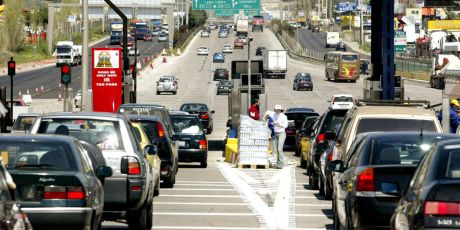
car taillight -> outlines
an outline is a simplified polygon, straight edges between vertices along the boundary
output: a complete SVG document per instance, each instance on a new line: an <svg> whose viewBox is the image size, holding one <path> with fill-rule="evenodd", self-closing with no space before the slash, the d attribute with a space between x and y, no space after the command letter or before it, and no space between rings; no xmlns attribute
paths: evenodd
<svg viewBox="0 0 460 230"><path fill-rule="evenodd" d="M139 175L141 172L140 165L137 159L132 157L129 157L128 162L128 175Z"/></svg>
<svg viewBox="0 0 460 230"><path fill-rule="evenodd" d="M45 186L44 188L43 199L65 199L80 200L85 199L85 193L82 187L74 186L64 187L66 186Z"/></svg>
<svg viewBox="0 0 460 230"><path fill-rule="evenodd" d="M460 203L448 202L427 201L425 203L424 214L427 215L460 215Z"/></svg>
<svg viewBox="0 0 460 230"><path fill-rule="evenodd" d="M323 143L325 138L324 134L322 133L320 134L319 134L316 141L318 142L316 143Z"/></svg>
<svg viewBox="0 0 460 230"><path fill-rule="evenodd" d="M205 140L200 140L199 143L200 149L205 150L207 149L207 141Z"/></svg>
<svg viewBox="0 0 460 230"><path fill-rule="evenodd" d="M206 112L201 115L201 119L209 119L209 114Z"/></svg>
<svg viewBox="0 0 460 230"><path fill-rule="evenodd" d="M331 161L333 160L333 149L331 149L331 151L329 153L328 160Z"/></svg>
<svg viewBox="0 0 460 230"><path fill-rule="evenodd" d="M356 190L359 191L375 191L374 180L374 169L372 168L367 168L358 175L357 187Z"/></svg>
<svg viewBox="0 0 460 230"><path fill-rule="evenodd" d="M163 138L165 135L164 129L162 125L162 124L157 122L156 124L158 132L158 136L161 138Z"/></svg>

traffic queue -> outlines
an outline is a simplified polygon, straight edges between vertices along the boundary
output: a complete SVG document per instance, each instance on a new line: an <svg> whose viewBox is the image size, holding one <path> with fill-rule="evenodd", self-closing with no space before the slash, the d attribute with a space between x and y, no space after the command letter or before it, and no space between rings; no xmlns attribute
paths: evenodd
<svg viewBox="0 0 460 230"><path fill-rule="evenodd" d="M460 136L454 132L458 127L458 118L455 113L451 119L452 133L443 133L439 117L426 101L402 101L386 102L364 101L357 100L351 95L333 95L330 101L330 107L320 116L311 115L306 117L301 121L295 121L295 145L286 144L284 148L294 148L296 156L300 156L300 166L306 169L311 189L317 189L324 199L332 200L333 222L334 229L419 229L460 228ZM454 99L451 103L451 108L458 110L458 101Z"/></svg>
<svg viewBox="0 0 460 230"><path fill-rule="evenodd" d="M198 162L202 168L207 167L207 158L208 146L206 134L212 132L212 113L205 104L187 103L182 106L181 111L169 111L164 106L153 104L122 104L116 113L105 113L95 112L34 114L19 120L16 133L0 135L0 187L1 207L4 212L0 217L0 229L69 229L99 229L103 220L126 221L130 229L151 229L153 221L153 199L160 194L160 187L173 188L176 181L179 161Z"/></svg>

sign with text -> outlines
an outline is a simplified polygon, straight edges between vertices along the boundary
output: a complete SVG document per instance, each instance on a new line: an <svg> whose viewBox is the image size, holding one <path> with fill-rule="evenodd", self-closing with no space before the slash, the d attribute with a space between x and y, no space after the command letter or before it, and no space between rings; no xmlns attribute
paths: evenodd
<svg viewBox="0 0 460 230"><path fill-rule="evenodd" d="M92 79L93 101L93 111L98 112L116 112L122 101L122 48L92 48Z"/></svg>
<svg viewBox="0 0 460 230"><path fill-rule="evenodd" d="M395 53L405 53L407 48L407 41L406 32L404 31L395 31L394 40L394 45Z"/></svg>
<svg viewBox="0 0 460 230"><path fill-rule="evenodd" d="M232 17L236 14L239 14L240 12L240 10L215 10L215 16L220 17ZM261 15L260 13L260 9L256 10L244 10L244 15L252 17L251 16Z"/></svg>
<svg viewBox="0 0 460 230"><path fill-rule="evenodd" d="M231 9L238 10L260 10L260 6L261 6L260 0L193 0L192 3L192 9L195 10L227 10Z"/></svg>

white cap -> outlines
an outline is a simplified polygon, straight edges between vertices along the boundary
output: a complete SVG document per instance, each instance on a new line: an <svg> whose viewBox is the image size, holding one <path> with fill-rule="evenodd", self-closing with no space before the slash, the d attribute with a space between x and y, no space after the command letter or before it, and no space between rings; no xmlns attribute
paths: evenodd
<svg viewBox="0 0 460 230"><path fill-rule="evenodd" d="M283 110L283 107L281 105L277 104L276 106L275 104L274 110Z"/></svg>

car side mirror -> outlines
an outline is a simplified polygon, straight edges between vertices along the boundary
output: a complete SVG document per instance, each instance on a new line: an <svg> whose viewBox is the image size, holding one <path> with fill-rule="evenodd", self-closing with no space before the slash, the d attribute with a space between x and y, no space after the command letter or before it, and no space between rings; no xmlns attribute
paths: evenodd
<svg viewBox="0 0 460 230"><path fill-rule="evenodd" d="M337 172L342 173L344 170L344 166L343 161L339 160L333 160L326 164L326 169L329 171L333 172Z"/></svg>
<svg viewBox="0 0 460 230"><path fill-rule="evenodd" d="M214 109L213 111L212 109L211 113L215 113Z"/></svg>
<svg viewBox="0 0 460 230"><path fill-rule="evenodd" d="M336 136L334 132L328 131L326 132L325 133L325 140L332 141L334 141Z"/></svg>
<svg viewBox="0 0 460 230"><path fill-rule="evenodd" d="M158 152L158 150L156 146L152 145L147 145L146 147L145 145L144 152L145 154L150 155L156 155Z"/></svg>
<svg viewBox="0 0 460 230"><path fill-rule="evenodd" d="M99 178L104 178L112 176L113 172L111 167L105 166L99 166L101 167L97 168L96 172L96 176Z"/></svg>

